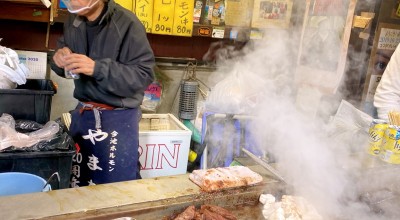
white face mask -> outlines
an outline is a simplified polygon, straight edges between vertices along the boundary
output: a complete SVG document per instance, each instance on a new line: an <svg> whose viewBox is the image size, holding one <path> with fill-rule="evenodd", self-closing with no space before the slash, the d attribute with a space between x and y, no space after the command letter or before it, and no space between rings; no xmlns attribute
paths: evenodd
<svg viewBox="0 0 400 220"><path fill-rule="evenodd" d="M95 1L92 5L91 2L91 1L87 4L89 5L80 8L76 8L71 4L71 0L62 0L65 5L66 5L67 9L70 13L78 13L85 10L92 8L93 6L99 2L99 0Z"/></svg>

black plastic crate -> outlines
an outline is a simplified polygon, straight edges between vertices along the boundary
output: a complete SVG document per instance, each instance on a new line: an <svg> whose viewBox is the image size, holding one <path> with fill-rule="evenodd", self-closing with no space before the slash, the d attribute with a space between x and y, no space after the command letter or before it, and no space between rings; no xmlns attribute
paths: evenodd
<svg viewBox="0 0 400 220"><path fill-rule="evenodd" d="M72 163L72 158L75 153L75 148L71 143L68 151L51 151L29 152L14 152L10 153L4 152L0 153L0 172L24 172L34 174L39 176L47 180L53 173L58 172L60 177L60 181L59 183L56 177L52 178L50 182L52 189L60 189L69 188L70 184L71 171Z"/></svg>
<svg viewBox="0 0 400 220"><path fill-rule="evenodd" d="M39 123L44 124L48 122L50 118L51 109L52 97L56 92L53 82L51 80L39 79L28 79L26 84L20 85L15 89L0 89L0 114L7 113L11 115L16 119L22 119L35 121Z"/></svg>

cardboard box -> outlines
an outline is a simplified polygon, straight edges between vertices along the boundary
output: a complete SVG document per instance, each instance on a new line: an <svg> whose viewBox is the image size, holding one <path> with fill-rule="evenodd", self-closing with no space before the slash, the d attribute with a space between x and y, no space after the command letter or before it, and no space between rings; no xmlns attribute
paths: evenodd
<svg viewBox="0 0 400 220"><path fill-rule="evenodd" d="M191 136L192 132L172 114L143 114L139 126L139 150L141 166L141 174L142 178L150 178L162 176L168 176L172 175L185 174L187 170L188 157L189 153Z"/></svg>

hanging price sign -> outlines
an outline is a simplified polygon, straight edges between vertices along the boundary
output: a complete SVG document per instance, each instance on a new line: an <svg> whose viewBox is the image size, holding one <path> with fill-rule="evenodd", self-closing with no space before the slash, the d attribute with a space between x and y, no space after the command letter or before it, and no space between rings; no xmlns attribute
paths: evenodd
<svg viewBox="0 0 400 220"><path fill-rule="evenodd" d="M152 33L156 34L160 34L171 35L172 33L174 18L175 0L154 0L153 22L153 26Z"/></svg>
<svg viewBox="0 0 400 220"><path fill-rule="evenodd" d="M184 36L192 36L193 28L193 19L194 5L194 1L192 0L176 0L175 7L174 23L173 30L173 35Z"/></svg>
<svg viewBox="0 0 400 220"><path fill-rule="evenodd" d="M135 13L144 26L146 30L147 33L151 33L152 32L153 20L153 0L136 0L136 4Z"/></svg>

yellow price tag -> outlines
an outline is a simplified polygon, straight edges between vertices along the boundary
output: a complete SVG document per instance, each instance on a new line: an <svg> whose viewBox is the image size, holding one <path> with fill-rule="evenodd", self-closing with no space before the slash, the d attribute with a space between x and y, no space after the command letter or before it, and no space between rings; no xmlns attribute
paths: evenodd
<svg viewBox="0 0 400 220"><path fill-rule="evenodd" d="M153 26L152 33L156 34L160 34L171 35L172 33L174 18L175 0L154 0L153 22Z"/></svg>
<svg viewBox="0 0 400 220"><path fill-rule="evenodd" d="M153 8L154 4L153 0L136 0L136 4L135 13L144 26L146 30L147 33L151 33L152 32L153 22Z"/></svg>
<svg viewBox="0 0 400 220"><path fill-rule="evenodd" d="M184 36L192 36L193 28L193 19L194 5L194 1L192 0L176 0L175 7L174 23L173 28L173 35Z"/></svg>

